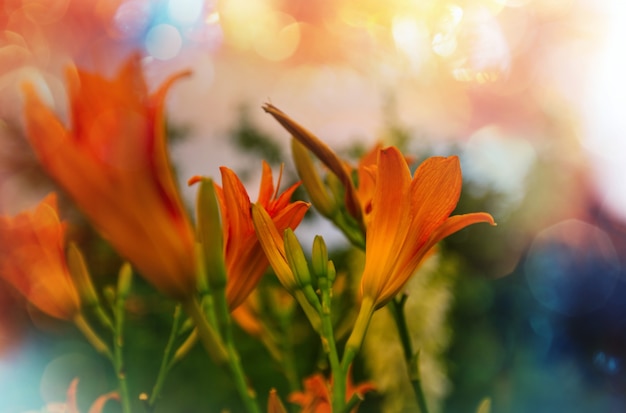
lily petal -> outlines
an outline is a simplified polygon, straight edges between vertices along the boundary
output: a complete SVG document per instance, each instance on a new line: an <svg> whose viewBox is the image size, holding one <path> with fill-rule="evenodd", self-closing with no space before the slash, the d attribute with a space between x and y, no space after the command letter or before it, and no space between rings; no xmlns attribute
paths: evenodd
<svg viewBox="0 0 626 413"><path fill-rule="evenodd" d="M365 267L361 283L362 295L374 298L378 296L388 278L392 276L390 263L393 263L400 252L410 223L410 200L407 195L411 184L410 172L403 156L397 148L391 147L379 152L378 168L376 182L377 182L372 201L372 211L366 237L366 250Z"/></svg>

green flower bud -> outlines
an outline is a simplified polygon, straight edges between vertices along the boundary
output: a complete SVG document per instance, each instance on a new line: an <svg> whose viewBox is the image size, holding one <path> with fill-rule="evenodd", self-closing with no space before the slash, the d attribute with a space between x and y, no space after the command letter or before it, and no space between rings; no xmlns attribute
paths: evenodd
<svg viewBox="0 0 626 413"><path fill-rule="evenodd" d="M297 285L301 288L311 285L311 276L304 253L300 244L292 229L287 228L284 233L284 242L286 257L290 267L296 279Z"/></svg>
<svg viewBox="0 0 626 413"><path fill-rule="evenodd" d="M127 298L130 293L132 285L132 281L133 273L131 265L127 262L122 265L122 266L119 272L118 279L117 292L117 296L123 299Z"/></svg>
<svg viewBox="0 0 626 413"><path fill-rule="evenodd" d="M318 278L327 278L328 253L326 245L322 236L316 235L314 239L312 250L312 267L314 276Z"/></svg>
<svg viewBox="0 0 626 413"><path fill-rule="evenodd" d="M295 139L292 139L292 149L293 159L300 178L310 197L312 203L321 214L326 217L332 217L336 212L338 207L336 202L329 194L308 151L305 146Z"/></svg>
<svg viewBox="0 0 626 413"><path fill-rule="evenodd" d="M201 250L203 258L203 269L206 275L210 289L224 289L227 281L227 274L224 259L224 243L220 212L214 185L212 179L208 178L201 178L197 198L196 212L197 216L198 238L201 245Z"/></svg>

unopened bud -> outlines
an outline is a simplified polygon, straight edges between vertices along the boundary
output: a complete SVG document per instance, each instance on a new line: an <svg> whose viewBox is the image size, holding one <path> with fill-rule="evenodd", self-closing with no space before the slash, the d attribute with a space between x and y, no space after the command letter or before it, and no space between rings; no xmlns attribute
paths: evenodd
<svg viewBox="0 0 626 413"><path fill-rule="evenodd" d="M95 306L99 305L99 299L93 284L83 256L80 250L74 243L70 243L67 253L67 261L70 274L78 291L83 304L89 306Z"/></svg>
<svg viewBox="0 0 626 413"><path fill-rule="evenodd" d="M310 197L311 202L322 215L331 218L336 212L338 207L336 202L330 195L320 176L318 171L306 147L293 137L292 139L292 149L293 159L299 176Z"/></svg>
<svg viewBox="0 0 626 413"><path fill-rule="evenodd" d="M286 257L290 267L296 279L297 283L300 288L311 285L311 276L306 259L301 246L293 231L289 228L287 228L284 233L284 241Z"/></svg>
<svg viewBox="0 0 626 413"><path fill-rule="evenodd" d="M268 413L286 413L287 411L280 398L277 393L276 389L272 388L269 394L267 410Z"/></svg>
<svg viewBox="0 0 626 413"><path fill-rule="evenodd" d="M203 261L202 266L211 289L221 289L225 288L227 279L223 248L223 233L218 202L213 181L209 178L201 178L198 192L196 209L197 215L198 236L201 246Z"/></svg>
<svg viewBox="0 0 626 413"><path fill-rule="evenodd" d="M336 275L336 270L333 261L328 261L327 268L327 277L329 281L331 284L335 281Z"/></svg>
<svg viewBox="0 0 626 413"><path fill-rule="evenodd" d="M119 272L118 279L117 292L117 296L123 299L127 298L130 293L132 285L132 279L133 273L131 265L127 262L122 265L122 266Z"/></svg>
<svg viewBox="0 0 626 413"><path fill-rule="evenodd" d="M327 278L328 253L327 248L325 243L323 237L316 235L314 239L312 250L312 267L314 276L318 278Z"/></svg>
<svg viewBox="0 0 626 413"><path fill-rule="evenodd" d="M251 207L254 227L260 244L269 262L281 284L292 294L297 288L297 282L287 260L285 251L284 242L270 216L261 205L253 204Z"/></svg>

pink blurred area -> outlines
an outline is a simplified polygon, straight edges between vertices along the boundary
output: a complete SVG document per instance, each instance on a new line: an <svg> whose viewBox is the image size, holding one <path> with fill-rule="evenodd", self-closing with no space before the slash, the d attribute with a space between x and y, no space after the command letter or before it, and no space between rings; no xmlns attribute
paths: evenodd
<svg viewBox="0 0 626 413"><path fill-rule="evenodd" d="M610 49L613 17L620 9L619 2L572 0L508 0L380 1L196 0L53 0L9 0L0 7L0 118L5 119L0 129L0 212L15 212L31 204L42 192L24 186L35 170L33 157L22 136L20 83L33 82L47 102L63 117L67 106L64 85L64 68L71 64L110 75L125 56L138 49L143 55L147 77L154 85L175 71L190 68L195 75L173 87L167 104L172 123L189 127L188 138L173 149L182 182L194 174L217 176L220 164L235 167L245 161L228 139L243 105L250 105L253 124L277 137L286 148L289 137L257 107L268 99L339 150L358 140L366 144L388 139L390 124L409 132L408 150L419 155L426 147L443 154L460 145L465 176L503 193L519 208L527 190L530 169L542 163L543 185L529 202L519 226L523 241L539 230L567 218L587 219L589 201L605 206L616 216L626 216L626 202L615 196L617 183L608 186L623 170L607 169L603 149L593 137L604 128L613 130L619 115L598 117L605 102L592 87L607 57L619 52ZM600 106L588 111L585 105L594 95ZM186 199L193 200L192 190L184 188Z"/></svg>

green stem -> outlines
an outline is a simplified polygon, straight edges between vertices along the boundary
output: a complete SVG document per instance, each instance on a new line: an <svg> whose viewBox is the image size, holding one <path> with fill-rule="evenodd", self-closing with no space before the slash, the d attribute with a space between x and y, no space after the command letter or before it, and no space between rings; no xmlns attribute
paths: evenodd
<svg viewBox="0 0 626 413"><path fill-rule="evenodd" d="M118 381L120 393L120 401L123 413L131 413L131 408L130 397L127 384L125 367L123 355L124 338L125 304L125 294L118 294L115 302L114 315L114 355L113 362Z"/></svg>
<svg viewBox="0 0 626 413"><path fill-rule="evenodd" d="M75 316L74 320L73 320L76 326L82 333L90 344L94 347L95 350L104 355L109 359L113 361L113 356L109 347L98 335L87 322L83 315L79 313Z"/></svg>
<svg viewBox="0 0 626 413"><path fill-rule="evenodd" d="M197 343L198 339L198 329L194 328L189 334L183 343L179 346L170 362L169 369L177 362L183 358L193 347Z"/></svg>
<svg viewBox="0 0 626 413"><path fill-rule="evenodd" d="M228 306L223 288L216 291L214 296L216 313L228 354L229 367L238 393L244 404L245 408L248 413L261 413L254 390L248 386L246 376L242 365L240 356L235 345L235 341L233 336L232 323Z"/></svg>
<svg viewBox="0 0 626 413"><path fill-rule="evenodd" d="M257 403L256 394L248 385L238 352L233 341L227 338L227 347L229 358L229 366L238 392L248 413L260 413L261 411Z"/></svg>
<svg viewBox="0 0 626 413"><path fill-rule="evenodd" d="M182 320L181 305L176 305L174 312L172 325L170 333L164 352L160 367L157 375L157 379L154 385L149 399L147 403L149 411L152 411L163 386L168 373L173 364L171 363L175 341L178 336L178 331Z"/></svg>
<svg viewBox="0 0 626 413"><path fill-rule="evenodd" d="M354 409L364 400L363 395L359 394L361 393L355 392L357 393L354 393L346 404L344 408L341 413L349 413Z"/></svg>
<svg viewBox="0 0 626 413"><path fill-rule="evenodd" d="M421 413L427 413L429 412L424 392L423 391L419 367L419 352L414 352L412 342L410 337L405 314L404 307L407 297L405 294L398 300L395 299L391 300L391 305L390 309L397 327L403 348L406 363L408 368L409 376L419 408Z"/></svg>
<svg viewBox="0 0 626 413"><path fill-rule="evenodd" d="M294 292L294 296L300 306L311 324L312 328L319 334L321 334L321 325L320 316L317 309L311 304L311 300L306 296L302 289L299 289Z"/></svg>
<svg viewBox="0 0 626 413"><path fill-rule="evenodd" d="M346 382L347 372L343 371L339 358L335 341L331 315L331 285L326 277L318 280L321 293L321 304L320 313L322 328L322 342L323 348L329 359L333 381L332 394L332 403L333 411L338 412L342 412L346 402Z"/></svg>
<svg viewBox="0 0 626 413"><path fill-rule="evenodd" d="M347 341L341 365L345 376L347 375L351 364L360 349L369 325L372 316L374 311L374 303L372 299L368 297L363 297L359 313L351 334Z"/></svg>
<svg viewBox="0 0 626 413"><path fill-rule="evenodd" d="M362 229L358 227L353 219L348 220L344 215L342 211L338 210L336 214L332 218L332 220L335 224L344 234L353 245L362 250L365 250L365 244L364 233Z"/></svg>
<svg viewBox="0 0 626 413"><path fill-rule="evenodd" d="M290 328L293 316L291 311L287 314L279 316L279 321L283 340L281 340L282 345L281 360L289 386L290 392L293 392L302 390L295 360L294 345L292 330Z"/></svg>
<svg viewBox="0 0 626 413"><path fill-rule="evenodd" d="M212 325L208 323L198 302L193 296L192 298L182 303L182 306L185 311L193 320L196 326L198 336L212 359L215 363L221 366L225 364L228 360L229 356L225 347L222 341Z"/></svg>

